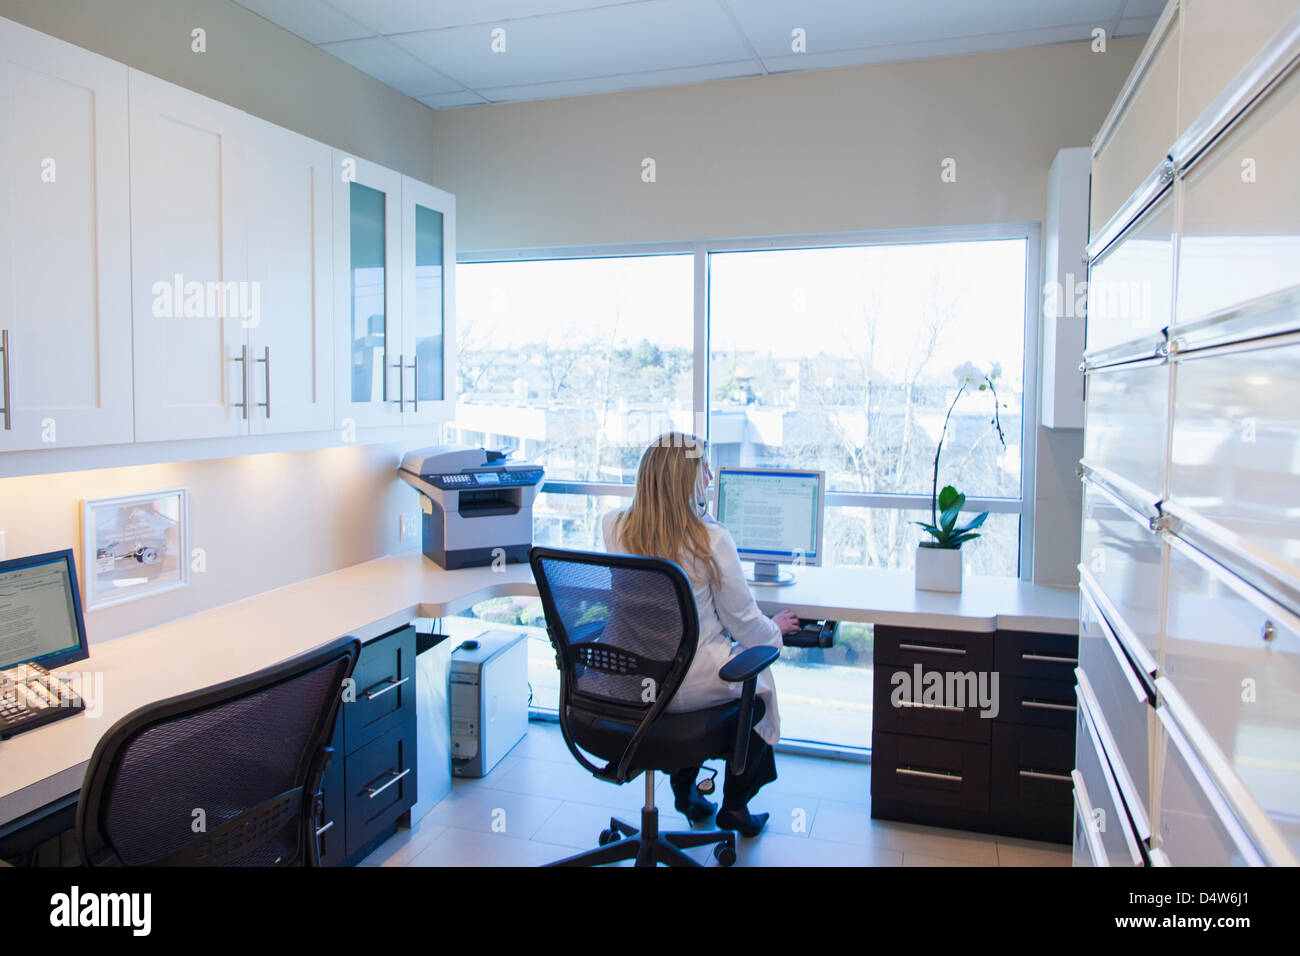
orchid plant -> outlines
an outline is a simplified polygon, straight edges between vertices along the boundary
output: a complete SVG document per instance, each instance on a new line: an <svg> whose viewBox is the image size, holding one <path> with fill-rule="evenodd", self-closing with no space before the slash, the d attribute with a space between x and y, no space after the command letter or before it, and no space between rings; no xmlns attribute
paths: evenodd
<svg viewBox="0 0 1300 956"><path fill-rule="evenodd" d="M988 517L988 512L981 513L964 526L957 526L958 517L967 497L950 485L938 490L939 460L949 421L957 403L968 390L989 391L993 397L994 412L991 422L996 429L999 440L1005 448L1005 437L1000 421L1000 404L994 383L1001 377L1001 363L994 363L989 371L985 372L969 360L954 370L959 389L949 407L935 452L932 481L932 519L930 523L914 521L932 537L932 541L921 543L921 547L945 549L959 549L964 542L979 537L978 529Z"/></svg>

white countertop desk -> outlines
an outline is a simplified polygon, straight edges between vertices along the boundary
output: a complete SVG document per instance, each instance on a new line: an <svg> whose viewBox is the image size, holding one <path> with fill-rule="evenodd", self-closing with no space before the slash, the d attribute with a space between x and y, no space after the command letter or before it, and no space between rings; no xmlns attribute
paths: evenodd
<svg viewBox="0 0 1300 956"><path fill-rule="evenodd" d="M527 564L444 572L418 552L380 558L92 646L89 658L67 668L103 677L99 716L70 717L0 743L0 826L78 791L96 741L120 718L143 705L250 673L345 634L369 641L421 617L434 618L457 614L490 597L537 595ZM754 587L757 602L770 614L787 606L803 617L990 633L1000 629L1070 634L1077 631L1078 601L1076 589L1040 587L1013 579L968 576L962 594L915 591L911 572L812 567L796 569L796 581L784 587Z"/></svg>

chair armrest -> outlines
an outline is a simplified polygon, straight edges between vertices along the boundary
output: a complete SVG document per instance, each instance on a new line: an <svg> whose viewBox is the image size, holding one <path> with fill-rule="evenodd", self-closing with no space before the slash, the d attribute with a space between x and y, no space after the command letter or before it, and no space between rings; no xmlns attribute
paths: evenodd
<svg viewBox="0 0 1300 956"><path fill-rule="evenodd" d="M780 648L765 646L751 647L730 660L719 670L718 675L721 680L731 683L740 683L755 677L779 658Z"/></svg>

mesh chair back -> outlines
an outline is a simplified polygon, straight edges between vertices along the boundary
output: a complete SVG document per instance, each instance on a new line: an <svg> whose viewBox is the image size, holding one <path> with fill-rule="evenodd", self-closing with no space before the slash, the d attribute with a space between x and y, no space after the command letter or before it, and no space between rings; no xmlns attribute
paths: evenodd
<svg viewBox="0 0 1300 956"><path fill-rule="evenodd" d="M679 566L665 559L534 547L529 555L561 674L560 720L568 740L566 716L570 707L598 715L639 724L642 729L665 708L681 684L695 652L698 638L698 621L691 584ZM621 763L627 765L632 748Z"/></svg>
<svg viewBox="0 0 1300 956"><path fill-rule="evenodd" d="M341 699L342 684L351 674L361 647L355 639L342 639L310 653L234 681L141 708L115 724L100 742L91 760L78 809L78 834L87 863L115 865L299 865L316 862L313 808Z"/></svg>

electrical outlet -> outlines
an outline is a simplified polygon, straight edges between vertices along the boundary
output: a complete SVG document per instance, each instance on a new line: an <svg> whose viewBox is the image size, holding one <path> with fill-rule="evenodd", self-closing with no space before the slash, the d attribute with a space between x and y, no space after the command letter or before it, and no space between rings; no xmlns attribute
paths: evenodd
<svg viewBox="0 0 1300 956"><path fill-rule="evenodd" d="M400 540L405 541L412 538L418 537L420 533L420 512L407 512L400 515Z"/></svg>

